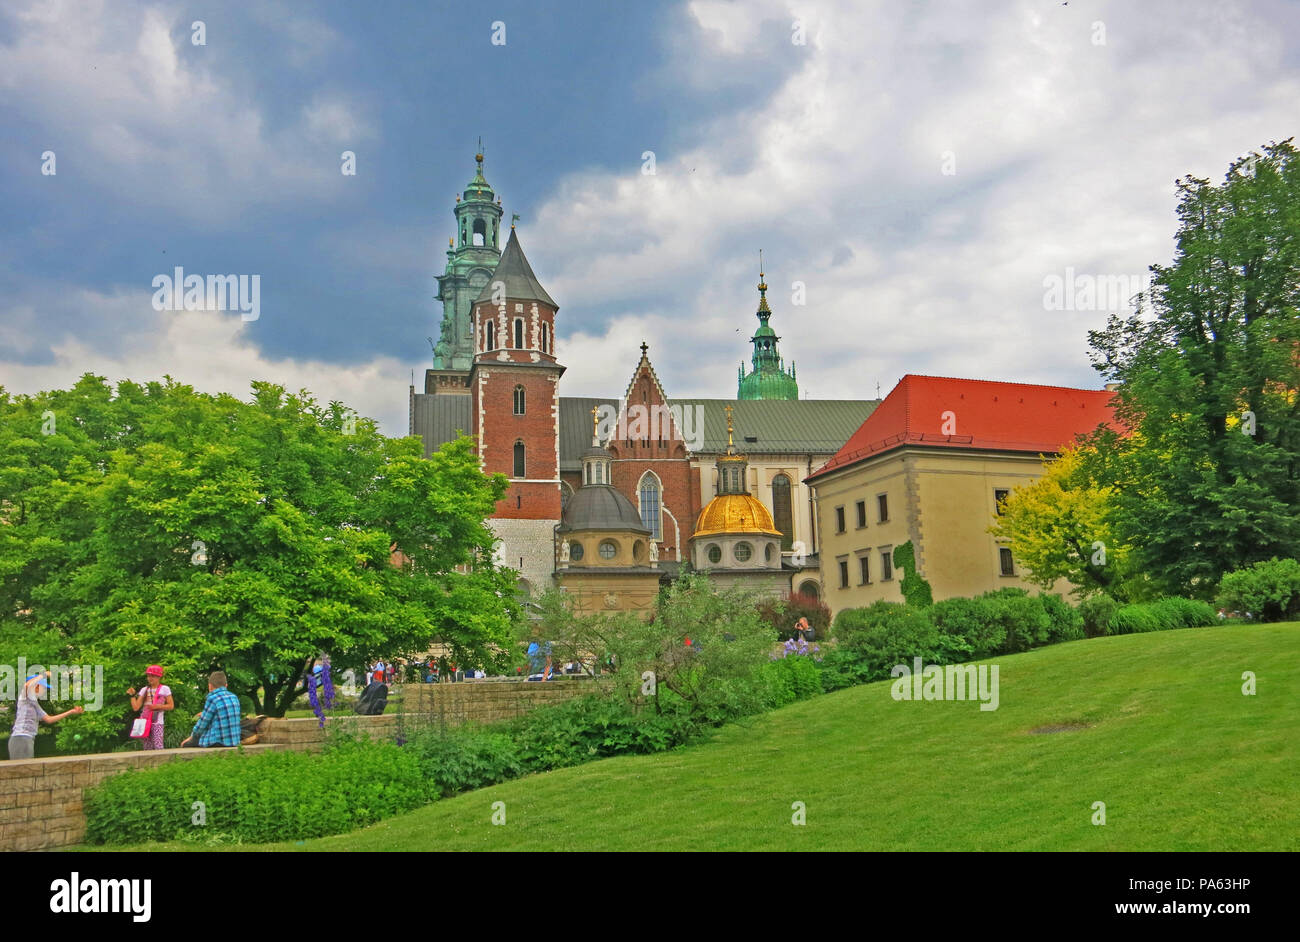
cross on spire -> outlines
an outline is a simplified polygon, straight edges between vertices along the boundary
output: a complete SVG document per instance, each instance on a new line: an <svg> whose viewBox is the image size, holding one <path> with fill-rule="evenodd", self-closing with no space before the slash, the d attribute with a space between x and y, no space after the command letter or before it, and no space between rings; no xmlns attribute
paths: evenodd
<svg viewBox="0 0 1300 942"><path fill-rule="evenodd" d="M643 357L645 357L648 349L647 343L643 341L640 345L640 350Z"/></svg>

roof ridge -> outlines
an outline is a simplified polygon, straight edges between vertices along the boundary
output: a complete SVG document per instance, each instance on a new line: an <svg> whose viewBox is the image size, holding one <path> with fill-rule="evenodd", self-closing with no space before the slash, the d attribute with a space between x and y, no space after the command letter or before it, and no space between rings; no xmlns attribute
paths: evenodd
<svg viewBox="0 0 1300 942"><path fill-rule="evenodd" d="M1104 393L1110 391L1105 389L1087 389L1079 387L1060 386L1052 384L1030 383L1011 381L993 380L923 374L905 374L900 383L908 379L925 379L986 385L1011 386L1045 389L1058 389L1072 392L1095 393Z"/></svg>

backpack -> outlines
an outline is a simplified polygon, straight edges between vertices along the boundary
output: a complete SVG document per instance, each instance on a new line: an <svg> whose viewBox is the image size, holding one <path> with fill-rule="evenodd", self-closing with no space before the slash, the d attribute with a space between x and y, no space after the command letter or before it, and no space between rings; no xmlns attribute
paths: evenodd
<svg viewBox="0 0 1300 942"><path fill-rule="evenodd" d="M388 697L388 686L382 682L376 681L366 687L359 697L354 711L360 715L379 715L384 712Z"/></svg>

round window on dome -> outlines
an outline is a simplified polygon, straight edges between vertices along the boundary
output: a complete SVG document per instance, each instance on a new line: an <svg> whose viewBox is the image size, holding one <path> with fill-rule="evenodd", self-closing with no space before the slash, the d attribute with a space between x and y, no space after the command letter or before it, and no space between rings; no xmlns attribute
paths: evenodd
<svg viewBox="0 0 1300 942"><path fill-rule="evenodd" d="M709 561L715 564L719 563L721 559L721 548L716 544L710 544L707 548L706 553Z"/></svg>
<svg viewBox="0 0 1300 942"><path fill-rule="evenodd" d="M598 550L599 554L603 559L608 560L613 559L617 554L617 545L614 541L606 540L601 543Z"/></svg>
<svg viewBox="0 0 1300 942"><path fill-rule="evenodd" d="M569 549L570 549L570 559L573 561L580 561L583 559L584 551L583 545L577 541L571 541Z"/></svg>
<svg viewBox="0 0 1300 942"><path fill-rule="evenodd" d="M735 557L738 562L746 562L753 556L753 547L747 542L739 542L734 548L734 553Z"/></svg>

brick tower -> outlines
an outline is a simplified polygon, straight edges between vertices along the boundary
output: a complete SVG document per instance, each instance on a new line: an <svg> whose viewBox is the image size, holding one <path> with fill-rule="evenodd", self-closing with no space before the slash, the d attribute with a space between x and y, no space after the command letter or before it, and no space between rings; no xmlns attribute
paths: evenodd
<svg viewBox="0 0 1300 942"><path fill-rule="evenodd" d="M565 368L557 362L555 351L555 317L558 307L535 277L512 225L508 242L494 273L473 304L474 354L469 379L471 398L471 433L476 440L482 469L488 473L504 473L510 480L509 490L488 522L500 540L498 562L518 570L533 594L552 586L555 560L554 534L561 517L558 422L558 382Z"/></svg>

